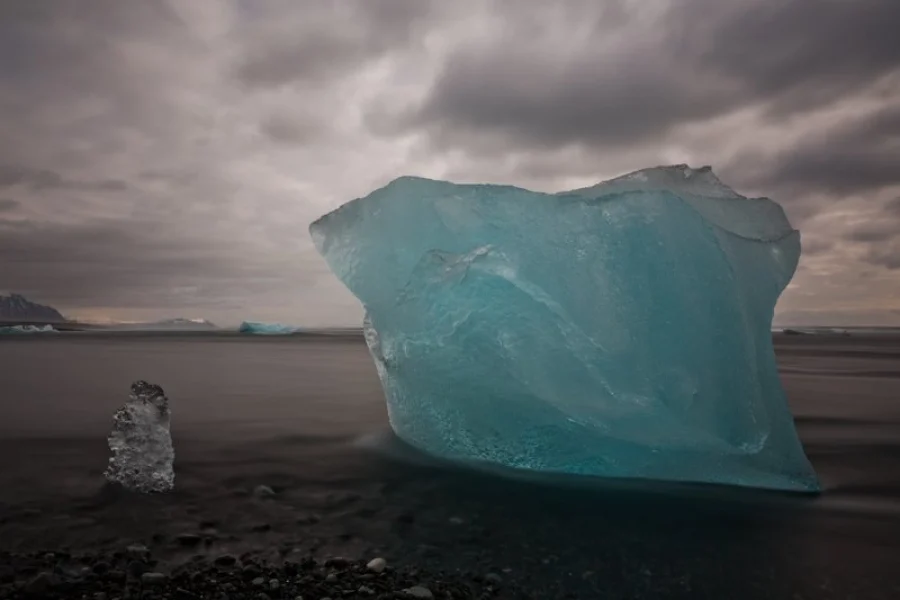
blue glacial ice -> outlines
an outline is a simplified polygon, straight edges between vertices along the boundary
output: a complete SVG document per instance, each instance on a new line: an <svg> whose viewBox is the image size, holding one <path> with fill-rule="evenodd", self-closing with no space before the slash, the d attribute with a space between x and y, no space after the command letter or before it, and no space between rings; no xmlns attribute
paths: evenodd
<svg viewBox="0 0 900 600"><path fill-rule="evenodd" d="M19 334L50 333L58 333L58 330L49 325L42 326L24 325L15 325L13 326L0 326L0 335L4 335L8 334L12 335Z"/></svg>
<svg viewBox="0 0 900 600"><path fill-rule="evenodd" d="M267 335L288 335L300 332L301 328L283 324L273 323L252 322L244 321L239 327L239 332L244 334Z"/></svg>
<svg viewBox="0 0 900 600"><path fill-rule="evenodd" d="M540 472L726 484L796 491L818 491L818 480L800 444L779 378L770 334L775 302L794 274L800 256L800 238L777 203L765 198L744 198L722 183L710 169L679 165L647 169L582 189L550 195L502 185L464 185L405 176L318 219L309 227L314 243L336 275L365 305L365 336L383 386L391 425L400 438L431 454L456 461L484 463Z"/></svg>

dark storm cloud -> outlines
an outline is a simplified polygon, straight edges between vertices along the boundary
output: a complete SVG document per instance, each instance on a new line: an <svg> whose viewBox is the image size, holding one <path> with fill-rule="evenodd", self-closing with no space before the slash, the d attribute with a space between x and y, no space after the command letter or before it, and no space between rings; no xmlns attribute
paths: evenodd
<svg viewBox="0 0 900 600"><path fill-rule="evenodd" d="M246 260L235 266L236 257L226 240L199 248L186 244L184 239L161 234L158 226L130 221L99 221L79 226L68 226L30 221L0 221L0 254L3 258L2 288L24 291L39 290L41 296L68 307L90 307L100 302L112 306L122 304L136 308L211 305L221 298L242 298L286 287L285 274L290 274L296 283L304 282L304 276L293 268L289 259L259 263Z"/></svg>
<svg viewBox="0 0 900 600"><path fill-rule="evenodd" d="M603 20L601 4L579 6L582 12L573 10L558 24L558 36L527 35L512 25L484 42L462 45L451 53L423 105L398 118L398 129L429 128L441 144L466 146L476 134L491 133L509 138L512 144L545 148L577 143L593 146L627 145L659 138L676 125L715 117L752 104L763 104L782 113L823 105L852 93L900 67L900 39L893 24L900 22L900 3L881 0L838 2L764 0L753 4L698 0L679 4L651 23L635 18L625 23ZM594 29L585 33L585 23L594 23ZM519 15L508 14L514 24Z"/></svg>
<svg viewBox="0 0 900 600"><path fill-rule="evenodd" d="M9 198L0 198L0 212L13 210L20 206L19 202L13 199Z"/></svg>
<svg viewBox="0 0 900 600"><path fill-rule="evenodd" d="M896 270L900 269L900 243L895 243L885 247L874 246L870 248L866 256L866 260L871 264L880 266L890 270Z"/></svg>
<svg viewBox="0 0 900 600"><path fill-rule="evenodd" d="M745 193L771 195L786 206L793 223L803 222L804 256L810 260L802 286L814 303L828 304L831 291L816 274L817 265L828 265L828 273L885 273L895 265L897 240L888 236L887 214L900 215L900 201L884 203L895 196L898 123L899 89L890 87L890 72L898 75L900 3L875 0L812 2L685 0L665 10L639 0L545 2L534 0L464 3L418 0L123 1L119 0L12 0L0 3L0 188L0 224L0 288L16 288L65 309L156 307L169 315L196 306L202 316L238 321L258 307L257 318L287 321L301 315L354 323L359 308L328 272L309 242L305 226L317 216L402 174L503 182L553 190L665 162L711 163L724 180ZM889 305L900 289L866 285L872 304ZM839 116L815 120L824 108Z"/></svg>
<svg viewBox="0 0 900 600"><path fill-rule="evenodd" d="M689 56L721 76L740 81L740 91L749 98L774 101L773 108L786 112L805 111L851 93L900 67L900 36L896 36L896 23L900 21L900 4L891 0L855 0L851 2L808 0L769 0L753 3L716 2L704 0L689 4L690 9L673 11L682 18L678 27Z"/></svg>
<svg viewBox="0 0 900 600"><path fill-rule="evenodd" d="M264 119L260 125L260 131L266 136L279 143L294 144L310 141L323 130L323 125L319 122L283 114L276 114Z"/></svg>
<svg viewBox="0 0 900 600"><path fill-rule="evenodd" d="M302 8L307 17L301 28L274 33L266 29L250 33L250 41L235 68L235 77L244 84L253 87L274 87L301 82L326 81L337 77L365 63L379 59L389 52L410 42L416 32L416 27L433 10L429 3L415 0L387 0L375 2L356 0L339 3L318 1L303 3Z"/></svg>
<svg viewBox="0 0 900 600"><path fill-rule="evenodd" d="M125 181L110 179L91 181L83 181L68 179L57 173L49 170L37 169L6 165L0 165L0 187L9 187L19 185L26 186L34 190L59 189L94 191L124 191L128 189L128 185Z"/></svg>
<svg viewBox="0 0 900 600"><path fill-rule="evenodd" d="M883 242L900 236L900 221L889 219L871 222L855 227L848 232L845 237L849 240L859 242Z"/></svg>
<svg viewBox="0 0 900 600"><path fill-rule="evenodd" d="M765 153L757 152L756 156L740 156L735 162L741 165L752 165L756 174L749 176L765 186L790 186L842 195L863 192L900 184L900 103L861 118L849 117L836 125L815 131L802 138L786 151ZM900 102L900 84L896 98Z"/></svg>
<svg viewBox="0 0 900 600"><path fill-rule="evenodd" d="M834 241L828 238L816 237L817 238L808 239L804 237L802 240L802 253L806 256L813 256L823 254L831 250L834 246Z"/></svg>

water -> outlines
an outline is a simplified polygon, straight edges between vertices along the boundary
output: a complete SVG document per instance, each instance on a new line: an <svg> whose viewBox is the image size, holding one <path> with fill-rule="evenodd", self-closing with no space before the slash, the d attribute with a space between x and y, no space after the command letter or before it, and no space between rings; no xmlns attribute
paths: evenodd
<svg viewBox="0 0 900 600"><path fill-rule="evenodd" d="M148 543L173 564L190 556L165 541L180 532L197 530L204 521L215 522L218 533L208 552L287 551L386 557L391 561L478 572L494 571L530 585L544 597L615 598L900 598L900 381L900 336L857 334L847 337L775 336L780 366L801 436L826 490L820 497L801 497L736 489L630 482L522 481L453 468L424 458L389 436L383 398L372 363L361 340L297 337L269 338L211 335L65 333L53 337L0 339L0 550L117 548L134 541ZM142 498L108 496L101 488L112 416L137 378L161 384L172 402L177 491L169 496ZM276 500L261 503L248 492L261 483L276 488Z"/></svg>

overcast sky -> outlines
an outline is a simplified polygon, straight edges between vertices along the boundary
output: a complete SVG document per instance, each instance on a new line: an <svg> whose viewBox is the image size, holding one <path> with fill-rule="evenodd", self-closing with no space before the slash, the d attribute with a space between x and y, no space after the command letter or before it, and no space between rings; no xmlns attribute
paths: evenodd
<svg viewBox="0 0 900 600"><path fill-rule="evenodd" d="M17 291L75 317L139 320L178 316L203 317L228 325L251 318L314 325L359 323L362 309L319 259L306 230L310 220L405 173L464 182L510 183L548 192L583 186L642 167L673 163L710 164L721 178L742 193L768 196L783 204L804 242L802 265L778 307L780 323L900 324L900 3L896 0L620 0L548 1L300 0L4 0L0 10L0 290Z"/></svg>

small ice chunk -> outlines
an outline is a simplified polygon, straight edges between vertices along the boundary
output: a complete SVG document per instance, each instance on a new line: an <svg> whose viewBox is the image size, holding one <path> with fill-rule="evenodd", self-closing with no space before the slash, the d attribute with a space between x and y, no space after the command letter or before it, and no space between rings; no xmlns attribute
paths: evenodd
<svg viewBox="0 0 900 600"><path fill-rule="evenodd" d="M130 397L124 406L115 413L113 430L107 440L112 453L105 476L109 481L120 484L126 488L146 493L170 491L174 486L174 473L173 468L174 454L170 431L170 411L167 397L160 386L143 381L138 381L132 384Z"/></svg>

